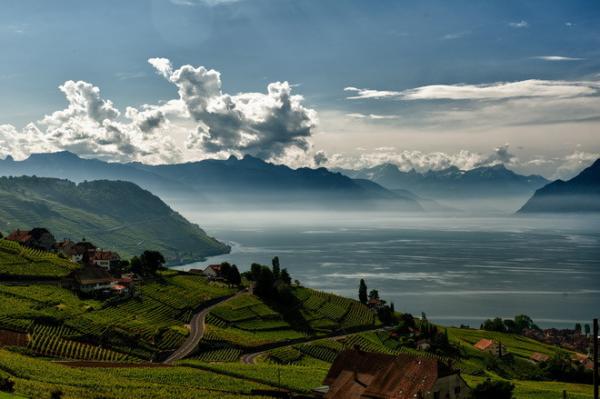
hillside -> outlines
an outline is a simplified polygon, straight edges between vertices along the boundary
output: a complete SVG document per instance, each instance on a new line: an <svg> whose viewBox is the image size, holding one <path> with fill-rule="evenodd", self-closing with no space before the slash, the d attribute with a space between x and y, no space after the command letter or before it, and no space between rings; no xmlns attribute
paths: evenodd
<svg viewBox="0 0 600 399"><path fill-rule="evenodd" d="M581 172L575 177L567 181L559 180L553 182L536 191L535 193L519 211L519 213L555 213L600 212L600 158L590 166Z"/></svg>
<svg viewBox="0 0 600 399"><path fill-rule="evenodd" d="M414 198L394 193L374 183L357 181L338 173L333 173L324 168L313 169L309 168L292 169L284 165L277 165L249 156L239 159L232 157L226 160L209 160L169 165L147 165L138 163L120 164L91 159L83 159L69 152L59 152L44 154L34 154L22 161L15 161L11 158L0 161L0 175L8 176L31 175L69 179L77 182L100 179L115 179L131 181L176 205L202 202L204 208L238 207L263 209L284 208L317 208L326 209L344 207L367 209L381 207L411 211L421 211L421 206Z"/></svg>
<svg viewBox="0 0 600 399"><path fill-rule="evenodd" d="M229 250L227 246L210 237L196 225L189 222L154 195L131 183L119 181L93 181L76 184L66 180L32 177L4 178L0 179L0 231L6 232L19 228L45 227L51 230L58 240L67 237L77 241L83 238L95 237L93 241L98 247L114 249L126 257L138 254L146 249L160 250L170 262L198 259L208 256L225 253Z"/></svg>
<svg viewBox="0 0 600 399"><path fill-rule="evenodd" d="M464 171L452 166L442 170L430 170L422 173L412 170L405 172L400 170L396 165L388 164L383 164L371 168L359 170L346 170L340 171L351 177L369 179L389 189L406 189L418 195L437 199L456 198L481 198L519 196L528 195L548 182L544 177L535 175L527 176L520 175L508 169L502 164L489 167L480 167Z"/></svg>

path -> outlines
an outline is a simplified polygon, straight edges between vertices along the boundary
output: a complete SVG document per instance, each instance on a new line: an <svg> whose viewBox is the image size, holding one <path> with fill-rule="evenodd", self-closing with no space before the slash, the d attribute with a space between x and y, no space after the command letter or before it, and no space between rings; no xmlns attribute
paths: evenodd
<svg viewBox="0 0 600 399"><path fill-rule="evenodd" d="M205 320L207 315L214 307L232 299L248 291L244 290L215 303L205 308L201 311L193 315L190 325L190 334L183 344L162 363L169 364L175 361L183 359L191 353L197 346L204 335L205 327Z"/></svg>
<svg viewBox="0 0 600 399"><path fill-rule="evenodd" d="M257 352L245 354L241 356L240 361L245 364L256 364L256 358L271 350L285 347L289 347L304 344L310 343L315 341L327 339L336 340L336 341L357 334L365 332L371 332L382 331L386 329L386 327L375 327L377 328L367 329L350 333L341 333L337 335L333 335L318 337L309 338L305 340L301 341L297 341L293 343L283 342L272 345L269 349Z"/></svg>

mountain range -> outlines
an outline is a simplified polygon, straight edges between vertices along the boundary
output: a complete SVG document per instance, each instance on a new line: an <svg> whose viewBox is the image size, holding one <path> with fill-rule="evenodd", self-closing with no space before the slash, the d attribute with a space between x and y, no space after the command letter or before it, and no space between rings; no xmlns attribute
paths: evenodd
<svg viewBox="0 0 600 399"><path fill-rule="evenodd" d="M575 177L567 181L557 180L536 191L532 198L528 200L525 204L519 211L519 213L559 213L590 212L600 212L600 158L590 166L582 171Z"/></svg>
<svg viewBox="0 0 600 399"><path fill-rule="evenodd" d="M408 190L420 196L428 197L440 200L447 199L461 199L513 197L523 196L527 198L537 189L548 183L546 179L539 175L522 176L508 169L503 165L484 166L465 171L453 166L442 170L431 170L424 172L418 172L413 169L407 172L402 171L395 165L387 163L375 167L357 170L337 170L353 178L369 179L391 190L400 189Z"/></svg>
<svg viewBox="0 0 600 399"><path fill-rule="evenodd" d="M229 247L206 234L200 227L189 222L154 195L130 182L101 180L76 183L60 179L22 176L24 177L0 177L0 231L6 233L15 229L29 229L35 227L47 227L58 240L69 238L75 241L87 238L99 247L115 250L125 257L136 255L147 249L158 250L162 252L169 263L178 263L202 259L208 256L221 254L229 252Z"/></svg>
<svg viewBox="0 0 600 399"><path fill-rule="evenodd" d="M240 159L233 156L225 160L209 160L169 165L147 165L139 163L111 163L93 159L83 159L72 153L64 151L53 153L34 154L22 161L14 161L11 157L0 162L0 175L9 176L31 175L69 179L77 182L102 179L131 181L161 197L171 204L200 203L206 208L218 208L226 206L268 208L281 207L351 208L370 209L382 207L406 211L419 211L423 209L415 197L393 192L374 182L363 179L356 179L322 168L315 169L305 168L293 169L284 165L275 165L251 156Z"/></svg>

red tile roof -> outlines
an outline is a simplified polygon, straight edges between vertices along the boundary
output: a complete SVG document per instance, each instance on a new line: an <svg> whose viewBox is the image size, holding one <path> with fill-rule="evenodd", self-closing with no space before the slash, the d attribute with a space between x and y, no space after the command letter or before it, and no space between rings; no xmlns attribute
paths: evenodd
<svg viewBox="0 0 600 399"><path fill-rule="evenodd" d="M548 361L550 358L551 357L543 353L535 352L530 356L530 359L534 361L539 363Z"/></svg>
<svg viewBox="0 0 600 399"><path fill-rule="evenodd" d="M432 389L438 378L454 373L435 359L418 357L406 354L395 356L376 353L370 353L357 350L348 350L340 353L332 365L324 383L329 386L329 390L325 397L329 399L377 398L400 399L414 399L420 393L424 394Z"/></svg>
<svg viewBox="0 0 600 399"><path fill-rule="evenodd" d="M96 251L93 256L93 260L110 260L108 261L115 260L120 260L120 256L116 253L109 251Z"/></svg>
<svg viewBox="0 0 600 399"><path fill-rule="evenodd" d="M484 351L490 348L494 343L494 341L489 339L482 339L473 346L477 349Z"/></svg>
<svg viewBox="0 0 600 399"><path fill-rule="evenodd" d="M32 239L32 237L30 233L30 231L26 231L24 230L22 231L17 229L9 234L6 238L8 240L23 243L27 242Z"/></svg>

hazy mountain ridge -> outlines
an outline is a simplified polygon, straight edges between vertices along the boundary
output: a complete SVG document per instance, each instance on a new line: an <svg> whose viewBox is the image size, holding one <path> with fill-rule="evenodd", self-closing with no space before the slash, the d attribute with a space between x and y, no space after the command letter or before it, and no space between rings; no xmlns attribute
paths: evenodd
<svg viewBox="0 0 600 399"><path fill-rule="evenodd" d="M559 180L550 183L536 191L535 193L519 211L519 213L562 213L585 212L600 212L600 158L590 166L582 171L575 177L567 181Z"/></svg>
<svg viewBox="0 0 600 399"><path fill-rule="evenodd" d="M230 251L227 246L210 237L198 226L189 222L178 213L174 211L156 196L132 183L121 181L93 181L76 184L70 181L51 178L27 177L2 177L0 181L0 230L7 232L17 228L48 227L58 239L69 238L76 240L86 237L93 237L95 245L116 250L126 256L137 254L146 249L160 250L170 262L199 259L212 255L222 254Z"/></svg>
<svg viewBox="0 0 600 399"><path fill-rule="evenodd" d="M24 161L5 160L0 162L0 175L32 175L65 178L76 181L100 179L114 179L131 181L171 202L184 201L202 202L205 207L217 207L231 205L246 207L254 205L261 206L326 207L354 207L365 209L382 206L409 211L420 211L422 206L413 198L394 193L372 182L365 183L323 168L314 169L308 168L293 169L284 165L275 165L250 156L239 159L232 157L226 160L209 160L169 165L148 165L137 163L124 164L84 159L68 152L34 154Z"/></svg>
<svg viewBox="0 0 600 399"><path fill-rule="evenodd" d="M383 164L375 167L358 170L338 170L354 178L367 178L389 189L406 189L416 194L437 199L451 198L494 197L528 195L549 182L541 176L535 175L526 176L520 175L508 169L503 165L485 166L467 170L461 170L454 166L438 171L431 170L421 173L413 169L407 172L401 171L395 164Z"/></svg>

